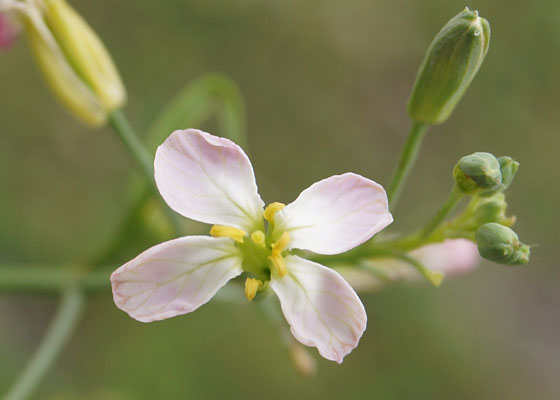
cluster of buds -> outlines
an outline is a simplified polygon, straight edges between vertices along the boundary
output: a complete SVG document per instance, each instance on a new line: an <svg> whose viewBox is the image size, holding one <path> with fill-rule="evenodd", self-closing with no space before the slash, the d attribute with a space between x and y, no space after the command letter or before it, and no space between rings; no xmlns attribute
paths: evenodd
<svg viewBox="0 0 560 400"><path fill-rule="evenodd" d="M76 11L69 6L65 0L0 0L0 28L8 23L8 17L19 24L24 30L36 62L45 80L55 96L67 110L81 121L91 126L103 125L111 112L123 106L126 101L126 92L116 68L107 50L97 35ZM13 40L13 34L3 41ZM3 31L8 32L7 27Z"/></svg>
<svg viewBox="0 0 560 400"><path fill-rule="evenodd" d="M456 189L465 195L476 196L473 200L475 205L470 221L470 227L466 225L467 229L475 230L475 239L481 256L496 263L511 265L528 263L530 248L519 241L518 236L510 227L514 223L515 218L506 216L507 205L504 192L511 184L517 172L519 166L518 162L507 156L497 157L489 153L477 152L460 159L453 171Z"/></svg>

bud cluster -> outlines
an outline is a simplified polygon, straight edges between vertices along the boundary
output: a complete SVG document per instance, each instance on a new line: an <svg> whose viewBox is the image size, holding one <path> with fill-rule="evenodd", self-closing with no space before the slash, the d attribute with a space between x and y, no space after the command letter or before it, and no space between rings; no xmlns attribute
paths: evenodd
<svg viewBox="0 0 560 400"><path fill-rule="evenodd" d="M482 152L477 152L460 159L453 171L456 189L463 194L472 196L470 213L463 222L461 228L475 233L474 237L481 256L496 263L512 265L517 264L524 264L528 262L530 251L529 246L522 244L519 240L517 235L511 228L516 218L506 216L507 205L504 191L510 186L518 170L519 163L510 157L504 156L496 158L493 154Z"/></svg>

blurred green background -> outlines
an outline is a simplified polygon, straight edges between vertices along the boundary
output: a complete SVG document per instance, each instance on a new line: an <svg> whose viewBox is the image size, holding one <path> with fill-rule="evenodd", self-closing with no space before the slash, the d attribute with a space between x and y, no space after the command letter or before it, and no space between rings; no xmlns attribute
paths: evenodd
<svg viewBox="0 0 560 400"><path fill-rule="evenodd" d="M362 295L370 322L358 348L340 366L316 356L319 372L312 380L299 379L274 328L267 324L253 305L212 302L193 314L149 325L136 322L115 307L109 292L93 297L75 336L36 394L38 399L301 399L555 399L560 397L560 307L557 234L559 219L557 174L560 78L560 1L539 0L533 2L430 0L298 1L294 0L96 1L75 0L71 2L100 34L116 60L131 98L125 110L138 130L144 133L165 104L186 84L207 71L223 72L238 82L247 104L250 154L263 200L289 202L310 183L336 173L352 171L386 184L409 126L405 106L418 66L429 43L444 23L468 4L491 22L492 36L489 54L469 91L448 122L431 130L395 217L394 232L416 227L443 201L451 185L451 169L460 156L479 150L515 157L522 165L508 196L510 211L518 216L516 228L525 243L538 244L527 267L505 267L487 263L468 276L446 281L439 290L425 285L395 285L379 293ZM133 165L109 129L87 130L62 111L44 87L23 39L8 53L0 53L0 261L39 264L66 263L86 256L105 244L127 209ZM8 387L33 352L57 304L50 297L0 294L0 393ZM202 127L216 134L215 123Z"/></svg>

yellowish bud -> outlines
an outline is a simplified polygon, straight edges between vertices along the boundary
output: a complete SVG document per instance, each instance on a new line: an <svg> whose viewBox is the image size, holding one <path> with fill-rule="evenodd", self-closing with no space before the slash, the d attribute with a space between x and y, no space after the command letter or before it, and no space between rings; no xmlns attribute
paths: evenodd
<svg viewBox="0 0 560 400"><path fill-rule="evenodd" d="M79 15L63 0L38 0L34 2L25 2L18 11L29 41L30 47L44 78L56 97L67 110L80 120L90 126L102 126L106 121L109 113L122 106L126 101L126 93L120 78L111 58L104 46L95 33Z"/></svg>
<svg viewBox="0 0 560 400"><path fill-rule="evenodd" d="M126 100L126 93L120 77L111 57L104 45L96 34L80 15L63 0L46 0L45 19L70 62L77 72L91 88L107 111L112 111L122 106Z"/></svg>

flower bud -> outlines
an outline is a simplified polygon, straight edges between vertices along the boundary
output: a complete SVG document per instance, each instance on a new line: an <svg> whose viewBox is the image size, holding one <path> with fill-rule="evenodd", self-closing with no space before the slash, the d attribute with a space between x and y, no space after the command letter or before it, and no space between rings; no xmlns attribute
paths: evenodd
<svg viewBox="0 0 560 400"><path fill-rule="evenodd" d="M34 2L19 3L20 7L16 9L20 17L28 38L32 52L47 83L63 106L84 123L94 126L104 125L109 113L126 103L126 94L120 78L111 58L96 34L78 14L63 0L39 0Z"/></svg>
<svg viewBox="0 0 560 400"><path fill-rule="evenodd" d="M500 165L501 179L501 183L498 188L492 191L486 192L481 195L483 196L493 196L495 193L505 191L509 186L513 180L517 172L519 166L518 162L507 156L497 157L497 159Z"/></svg>
<svg viewBox="0 0 560 400"><path fill-rule="evenodd" d="M492 154L483 152L477 152L461 158L455 167L453 173L457 188L464 194L472 195L495 190L499 188L501 184L501 176L500 165L498 161Z"/></svg>
<svg viewBox="0 0 560 400"><path fill-rule="evenodd" d="M519 167L519 163L510 157L506 156L501 156L503 157L498 157L502 179L502 190L506 190L509 186L513 180L517 172Z"/></svg>
<svg viewBox="0 0 560 400"><path fill-rule="evenodd" d="M475 234L475 238L480 255L486 259L501 264L511 265L524 264L528 262L530 254L530 247L520 242L517 235L512 229L496 223L488 223L481 226Z"/></svg>
<svg viewBox="0 0 560 400"><path fill-rule="evenodd" d="M502 225L509 226L513 225L514 217L507 217L506 214L507 204L505 200L505 195L501 192L499 192L490 197L481 197L474 212L474 219L477 227L484 224L492 222L498 223Z"/></svg>
<svg viewBox="0 0 560 400"><path fill-rule="evenodd" d="M451 19L434 38L419 69L408 105L408 113L414 121L427 124L438 124L444 122L449 116L467 89L481 65L487 53L490 39L490 28L486 19L480 17L477 12L466 9Z"/></svg>

